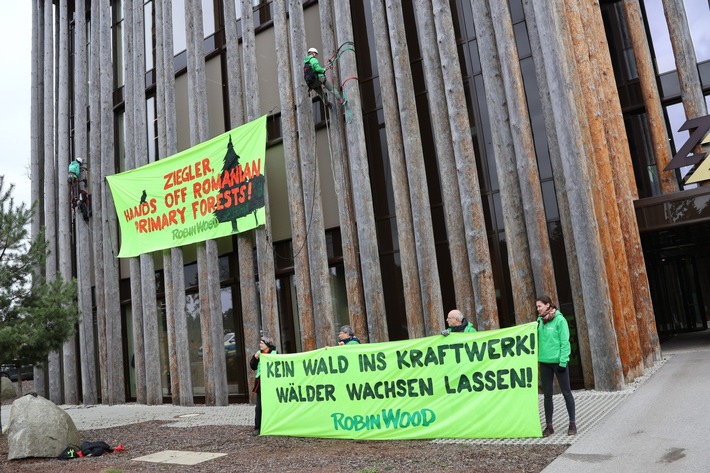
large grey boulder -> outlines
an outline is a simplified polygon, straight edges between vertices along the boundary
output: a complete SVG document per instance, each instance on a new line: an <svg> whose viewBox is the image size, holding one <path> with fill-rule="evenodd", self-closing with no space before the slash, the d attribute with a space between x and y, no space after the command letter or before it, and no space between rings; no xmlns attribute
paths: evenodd
<svg viewBox="0 0 710 473"><path fill-rule="evenodd" d="M78 431L71 417L63 410L50 401L40 396L30 394L21 397L12 403L6 434L8 442L8 460L32 457L56 457L68 446L80 446L80 437Z"/></svg>
<svg viewBox="0 0 710 473"><path fill-rule="evenodd" d="M17 390L14 383L8 378L3 376L4 377L0 377L0 399L4 400L13 399L17 397Z"/></svg>

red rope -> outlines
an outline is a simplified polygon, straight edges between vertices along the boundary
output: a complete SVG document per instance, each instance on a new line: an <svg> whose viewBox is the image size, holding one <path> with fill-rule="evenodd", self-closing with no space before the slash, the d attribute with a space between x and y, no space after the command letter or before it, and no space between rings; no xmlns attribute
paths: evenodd
<svg viewBox="0 0 710 473"><path fill-rule="evenodd" d="M358 80L358 79L355 75L344 80L341 84L341 90L347 82L351 80Z"/></svg>

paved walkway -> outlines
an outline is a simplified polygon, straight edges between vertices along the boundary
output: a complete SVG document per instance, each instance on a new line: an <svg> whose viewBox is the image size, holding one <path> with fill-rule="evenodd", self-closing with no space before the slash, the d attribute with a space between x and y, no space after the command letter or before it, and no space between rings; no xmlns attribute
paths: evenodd
<svg viewBox="0 0 710 473"><path fill-rule="evenodd" d="M710 450L708 440L710 425L710 411L707 407L710 396L710 331L680 335L662 345L663 356L667 361L648 380L589 431L580 435L570 448L547 467L542 473L565 473L610 472L641 473L670 472L697 473L710 471Z"/></svg>

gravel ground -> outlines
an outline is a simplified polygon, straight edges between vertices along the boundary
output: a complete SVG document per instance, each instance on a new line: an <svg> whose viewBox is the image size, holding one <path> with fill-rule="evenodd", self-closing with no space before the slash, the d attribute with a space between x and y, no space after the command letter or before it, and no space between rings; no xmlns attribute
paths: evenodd
<svg viewBox="0 0 710 473"><path fill-rule="evenodd" d="M35 459L7 460L7 439L3 436L0 440L0 471L61 473L66 472L145 472L168 471L178 472L197 471L206 473L229 472L360 472L364 473L397 472L539 472L568 447L563 445L536 445L532 446L508 445L477 445L435 444L429 441L365 441L280 437L253 437L251 427L239 426L210 426L186 428L165 427L166 422L147 422L126 427L80 431L81 437L86 440L102 440L112 445L123 444L126 450L97 457L71 460ZM158 464L133 461L133 458L169 449L221 453L228 455L193 466Z"/></svg>
<svg viewBox="0 0 710 473"><path fill-rule="evenodd" d="M153 421L112 428L80 431L82 440L93 441L102 440L113 446L122 444L126 450L92 458L81 458L73 460L35 459L7 460L8 447L6 436L0 436L0 471L29 472L75 473L102 472L108 473L169 471L174 472L200 471L205 473L240 472L355 472L368 473L401 472L539 472L567 449L568 445L483 445L437 444L430 441L364 441L283 437L253 436L250 426L206 426L183 428L166 426L171 422ZM228 455L192 466L138 462L131 459L164 450L223 453ZM23 383L23 392L29 392L32 383Z"/></svg>

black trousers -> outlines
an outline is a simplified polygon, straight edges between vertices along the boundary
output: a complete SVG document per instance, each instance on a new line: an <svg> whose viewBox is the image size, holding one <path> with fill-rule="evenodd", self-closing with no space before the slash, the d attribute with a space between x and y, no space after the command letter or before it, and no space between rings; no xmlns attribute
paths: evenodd
<svg viewBox="0 0 710 473"><path fill-rule="evenodd" d="M564 398L569 417L570 423L576 422L575 417L575 402L570 388L569 369L561 373L557 371L558 364L550 364L540 362L540 370L544 395L544 407L546 424L552 425L553 411L553 377L556 375Z"/></svg>
<svg viewBox="0 0 710 473"><path fill-rule="evenodd" d="M255 419L255 424L254 429L259 431L261 426L262 408L260 390L260 385L256 392L256 396Z"/></svg>

